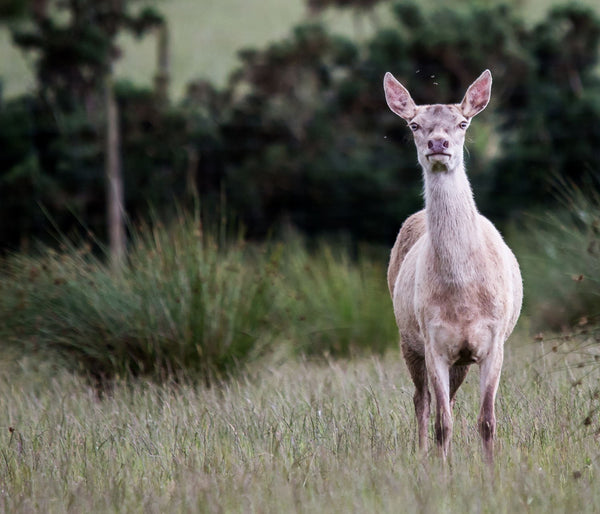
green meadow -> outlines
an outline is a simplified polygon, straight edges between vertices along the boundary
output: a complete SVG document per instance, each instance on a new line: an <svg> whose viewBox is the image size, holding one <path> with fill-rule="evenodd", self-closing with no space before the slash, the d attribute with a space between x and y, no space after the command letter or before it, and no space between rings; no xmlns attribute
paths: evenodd
<svg viewBox="0 0 600 514"><path fill-rule="evenodd" d="M155 0L148 3L156 5L165 16L170 26L171 81L171 94L176 98L183 96L187 84L192 80L207 79L218 85L223 85L233 68L238 65L237 54L240 49L251 47L259 48L290 33L291 27L307 18L307 9L304 0L222 0L218 2L211 0ZM121 39L123 57L116 64L116 72L119 77L144 85L151 85L156 65L156 42L152 35L140 40L127 36ZM13 96L34 87L33 72L33 57L24 55L11 45L10 35L5 27L0 26L0 75L5 96ZM322 15L325 21L337 30L358 37L364 37L372 31L375 23L383 26L389 17L384 6L379 6L374 19L358 19L347 11L326 10ZM533 0L525 1L513 0L525 19L532 21L539 19L554 2L550 0ZM594 0L581 0L577 3L600 9ZM422 5L435 7L438 3L432 0L428 0ZM458 9L463 2L460 0L456 2Z"/></svg>
<svg viewBox="0 0 600 514"><path fill-rule="evenodd" d="M2 262L0 338L4 341L0 363L0 509L4 512L441 512L597 512L600 507L599 396L598 331L582 318L577 331L563 336L539 332L542 321L534 315L543 298L530 292L521 322L509 340L497 406L498 428L496 461L492 471L483 463L476 423L479 401L477 368L472 369L457 398L451 461L444 467L434 451L423 457L417 451L412 385L398 349L393 316L385 280L385 259L379 251L363 247L356 255L341 244L308 245L293 234L275 243L250 243L223 230L209 229L184 216L168 228L158 223L140 228L133 242L128 264L117 273L83 247L64 244L60 250L41 248L35 256L9 255ZM561 250L530 236L517 245L527 283L546 252L557 255ZM567 256L550 271L568 295L587 281L573 281ZM574 237L560 239L574 248L584 232L560 226ZM595 260L589 260L586 276L594 272ZM588 294L598 290L589 282Z"/></svg>
<svg viewBox="0 0 600 514"><path fill-rule="evenodd" d="M491 474L482 461L476 425L478 396L477 372L473 369L457 400L451 463L444 468L434 454L423 458L415 451L416 430L412 407L412 386L398 351L346 360L287 359L277 355L245 367L238 377L210 386L184 381L160 383L142 380L120 380L100 396L85 378L55 368L51 363L17 355L3 362L0 374L2 424L0 434L0 509L4 512L197 512L236 513L258 512L341 513L454 512L458 513L503 512L597 512L600 508L597 399L598 373L578 383L569 367L547 346L533 342L520 331L509 343L497 408L499 426L495 467Z"/></svg>

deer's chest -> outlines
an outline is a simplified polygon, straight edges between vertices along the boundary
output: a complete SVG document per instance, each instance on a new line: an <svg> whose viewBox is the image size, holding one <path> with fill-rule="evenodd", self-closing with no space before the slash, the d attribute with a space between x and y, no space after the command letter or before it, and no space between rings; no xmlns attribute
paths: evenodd
<svg viewBox="0 0 600 514"><path fill-rule="evenodd" d="M478 320L486 320L490 322L501 318L503 310L503 300L499 290L500 269L480 264L474 259L466 259L461 268L439 270L439 263L432 259L425 259L424 265L416 274L415 306L420 323L426 324L434 321L440 324L445 324L455 326L467 326Z"/></svg>
<svg viewBox="0 0 600 514"><path fill-rule="evenodd" d="M449 363L461 363L466 364L479 361L489 350L494 335L502 331L502 305L489 286L479 281L475 281L458 286L428 280L426 290L417 293L415 311L420 333L426 346L430 343L435 354L445 355Z"/></svg>

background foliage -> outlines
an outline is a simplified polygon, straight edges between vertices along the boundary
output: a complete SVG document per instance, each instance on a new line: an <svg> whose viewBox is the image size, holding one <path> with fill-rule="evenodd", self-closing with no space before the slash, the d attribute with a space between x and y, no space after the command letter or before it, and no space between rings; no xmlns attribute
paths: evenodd
<svg viewBox="0 0 600 514"><path fill-rule="evenodd" d="M399 2L390 5L392 18L360 42L331 32L317 17L294 28L289 36L264 48L240 51L240 64L223 89L207 82L191 83L185 98L178 103L162 102L155 92L123 83L117 89L122 115L126 207L132 221L146 217L149 207L167 213L175 202L190 202L198 191L207 210L225 202L254 236L262 236L277 226L291 224L308 234L345 232L355 239L389 243L405 216L419 207L420 176L411 144L401 121L388 112L382 97L381 76L389 69L408 86L418 103L459 101L469 83L487 66L495 77L493 106L474 124L468 148L468 166L481 210L498 221L518 217L522 211L555 204L548 177L557 175L580 184L583 176L599 169L600 86L597 74L600 23L593 10L573 4L555 8L534 25L526 24L510 5L461 4L452 8L427 9L411 3ZM101 148L103 136L90 116L86 90L96 91L89 61L102 68L120 51L111 38L122 30L145 31L161 21L158 12L136 10L104 33L88 33L78 25L63 27L52 17L28 32L15 30L15 44L36 51L39 91L2 102L0 109L0 143L3 149L0 170L0 240L4 248L17 248L32 237L47 237L50 217L63 233L85 226L103 240L105 231ZM83 30L89 44L64 36L64 31ZM56 68L56 62L72 63L72 68ZM80 4L98 17L97 7Z"/></svg>
<svg viewBox="0 0 600 514"><path fill-rule="evenodd" d="M0 341L29 355L57 355L69 369L91 375L98 381L117 376L144 375L159 379L184 372L207 379L234 371L238 364L251 361L278 348L288 354L352 356L368 352L382 353L396 343L396 329L391 316L382 316L390 307L383 266L365 258L351 259L347 251L322 242L310 252L299 237L291 235L279 243L256 245L212 227L207 231L199 220L184 215L167 226L159 222L143 226L134 232L127 265L117 272L92 253L89 245L75 246L64 244L60 251L43 247L36 256L15 255L5 260L0 278Z"/></svg>
<svg viewBox="0 0 600 514"><path fill-rule="evenodd" d="M409 87L417 103L459 101L468 85L486 67L494 76L493 103L471 128L467 151L468 167L480 209L506 230L524 268L528 320L534 329L561 329L597 315L596 251L598 202L594 194L598 164L600 85L597 72L600 23L593 10L574 4L556 7L538 20L526 23L513 4L458 3L451 8L392 1L387 7L390 17L360 39L334 33L318 13L337 2L312 2L312 15L285 37L262 48L240 50L238 65L223 88L205 80L190 83L184 98L174 103L158 88L143 88L122 80L115 88L121 115L123 169L130 247L127 263L117 272L105 265L104 136L100 98L109 69L122 55L119 33L149 34L166 24L158 11L145 9L143 2L81 2L55 4L50 1L14 4L31 8L0 12L9 23L16 43L34 55L38 74L38 90L0 103L0 239L3 250L0 310L3 340L39 352L56 348L71 366L102 377L129 373L162 376L183 368L206 375L231 371L237 364L280 346L307 354L352 355L368 349L383 352L397 342L384 280L384 257L363 242L390 245L403 218L421 206L421 180L412 143L402 121L386 109L380 80L389 69ZM245 237L229 235L225 218L233 214ZM224 217L206 232L200 222ZM320 237L334 234L340 243L320 243ZM353 6L364 14L368 1ZM539 213L553 209L552 218Z"/></svg>

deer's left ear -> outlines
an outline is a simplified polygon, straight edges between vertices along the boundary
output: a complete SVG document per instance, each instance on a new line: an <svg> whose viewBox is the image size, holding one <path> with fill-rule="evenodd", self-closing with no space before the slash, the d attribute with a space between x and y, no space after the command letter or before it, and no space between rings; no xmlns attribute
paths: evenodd
<svg viewBox="0 0 600 514"><path fill-rule="evenodd" d="M487 105L491 96L492 77L490 71L486 69L469 87L460 105L461 111L465 117L470 118L482 111Z"/></svg>

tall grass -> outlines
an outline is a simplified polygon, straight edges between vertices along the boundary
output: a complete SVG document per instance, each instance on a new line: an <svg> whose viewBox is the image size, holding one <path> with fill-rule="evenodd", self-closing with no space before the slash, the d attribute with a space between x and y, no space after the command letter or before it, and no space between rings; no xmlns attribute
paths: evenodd
<svg viewBox="0 0 600 514"><path fill-rule="evenodd" d="M57 351L65 362L99 378L118 375L147 374L159 377L186 372L199 373L205 376L231 371L239 364L276 349L291 353L346 354L363 350L383 350L397 342L386 285L384 268L366 260L352 261L347 251L323 245L311 253L296 236L274 244L249 244L241 237L228 237L220 230L203 231L202 225L190 216L184 216L167 226L155 222L135 230L127 264L117 273L85 247L64 246L61 251L45 248L36 256L15 255L4 260L0 277L0 338L26 350L40 352Z"/></svg>
<svg viewBox="0 0 600 514"><path fill-rule="evenodd" d="M184 368L200 371L224 369L234 359L244 357L259 347L265 335L261 330L269 315L266 271L247 258L241 243L233 243L225 249L220 248L212 237L199 234L189 221L167 227L157 225L137 231L129 262L121 272L115 272L90 253L69 246L59 253L48 248L36 257L17 255L7 260L2 278L2 309L4 337L35 350L57 349L66 357L99 376L129 373L162 373Z"/></svg>
<svg viewBox="0 0 600 514"><path fill-rule="evenodd" d="M28 357L0 363L0 508L2 512L275 512L322 513L473 512L597 512L600 508L598 431L600 419L590 410L595 392L591 382L573 388L566 370L549 355L538 354L539 346L517 339L509 346L497 410L499 428L495 474L492 481L482 461L476 425L478 394L477 374L473 370L459 393L455 410L452 464L444 470L434 456L421 460L415 450L416 436L410 380L397 349L383 356L317 362L295 359L285 361L265 359L246 367L242 375L213 387L182 381L176 384L139 381L117 382L111 393L100 399L80 376L50 369Z"/></svg>
<svg viewBox="0 0 600 514"><path fill-rule="evenodd" d="M585 190L558 181L562 208L539 217L530 219L526 230L512 237L522 269L525 285L525 314L539 342L548 351L561 356L565 368L569 370L571 383L575 385L588 381L600 368L600 194L595 184ZM596 410L598 407L598 393L595 393Z"/></svg>
<svg viewBox="0 0 600 514"><path fill-rule="evenodd" d="M314 354L353 355L366 350L381 353L397 343L398 337L386 281L386 262L360 255L352 260L348 250L344 246L321 243L315 252L308 252L300 239L290 238L284 245L282 259L280 287L287 300L286 312L290 316L286 321L289 336L293 341L297 352Z"/></svg>
<svg viewBox="0 0 600 514"><path fill-rule="evenodd" d="M578 323L586 324L594 320L599 321L600 309L600 194L594 186L585 191L574 186L560 184L562 208L539 217L530 219L525 230L511 238L515 246L525 279L526 303L527 311L537 329L556 330L569 328Z"/></svg>

